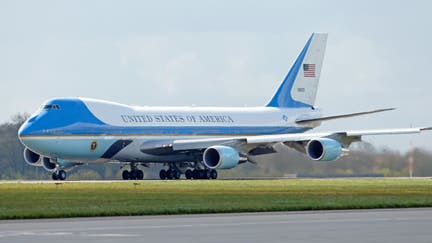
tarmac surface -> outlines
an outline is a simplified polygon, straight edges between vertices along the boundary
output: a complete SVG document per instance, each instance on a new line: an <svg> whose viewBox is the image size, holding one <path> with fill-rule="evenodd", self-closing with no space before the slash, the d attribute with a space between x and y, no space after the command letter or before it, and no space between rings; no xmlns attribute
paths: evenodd
<svg viewBox="0 0 432 243"><path fill-rule="evenodd" d="M43 243L60 242L143 242L174 242L179 243L190 242L336 242L432 242L432 208L421 208L419 209L385 209L363 210L313 211L261 213L189 215L161 216L115 217L25 220L6 220L0 221L0 242L39 242Z"/></svg>

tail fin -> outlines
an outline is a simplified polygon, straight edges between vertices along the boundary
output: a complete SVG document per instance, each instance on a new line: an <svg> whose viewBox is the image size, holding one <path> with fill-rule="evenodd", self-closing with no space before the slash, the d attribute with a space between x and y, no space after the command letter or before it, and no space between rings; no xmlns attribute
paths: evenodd
<svg viewBox="0 0 432 243"><path fill-rule="evenodd" d="M267 105L269 107L284 107L288 108L309 107L313 107L315 100L324 56L327 39L327 34L313 33L307 42L305 46L291 68L287 75L270 101Z"/></svg>

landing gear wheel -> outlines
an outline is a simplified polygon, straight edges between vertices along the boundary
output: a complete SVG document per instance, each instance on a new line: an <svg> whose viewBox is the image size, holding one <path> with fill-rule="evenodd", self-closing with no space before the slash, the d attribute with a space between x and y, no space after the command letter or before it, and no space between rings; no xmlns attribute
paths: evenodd
<svg viewBox="0 0 432 243"><path fill-rule="evenodd" d="M174 176L173 170L167 170L167 179L171 180L175 177Z"/></svg>
<svg viewBox="0 0 432 243"><path fill-rule="evenodd" d="M122 176L123 180L129 180L130 179L130 175L129 171L125 170L122 172Z"/></svg>
<svg viewBox="0 0 432 243"><path fill-rule="evenodd" d="M54 180L58 180L59 178L57 174L58 173L53 172L52 175L52 179Z"/></svg>
<svg viewBox="0 0 432 243"><path fill-rule="evenodd" d="M205 170L204 173L204 179L210 179L211 178L211 174L210 170Z"/></svg>
<svg viewBox="0 0 432 243"><path fill-rule="evenodd" d="M139 180L143 180L144 178L144 174L142 170L137 170L136 174L136 178Z"/></svg>
<svg viewBox="0 0 432 243"><path fill-rule="evenodd" d="M167 179L167 171L166 171L163 169L162 169L159 174L160 179L163 180Z"/></svg>
<svg viewBox="0 0 432 243"><path fill-rule="evenodd" d="M130 173L130 179L132 180L136 180L137 178L137 171L136 170L132 170Z"/></svg>
<svg viewBox="0 0 432 243"><path fill-rule="evenodd" d="M199 171L200 170L193 170L192 173L192 178L195 179L199 179L200 176L199 173L200 175Z"/></svg>
<svg viewBox="0 0 432 243"><path fill-rule="evenodd" d="M217 179L218 174L216 170L215 171L214 169L210 171L210 178L213 179Z"/></svg>
<svg viewBox="0 0 432 243"><path fill-rule="evenodd" d="M58 179L64 181L66 179L67 175L65 171L64 170L60 170L59 172L58 170Z"/></svg>
<svg viewBox="0 0 432 243"><path fill-rule="evenodd" d="M176 179L180 179L181 175L181 173L177 170L173 170L173 178Z"/></svg>
<svg viewBox="0 0 432 243"><path fill-rule="evenodd" d="M188 169L185 171L185 175L186 179L192 179L193 178L193 174L192 170Z"/></svg>

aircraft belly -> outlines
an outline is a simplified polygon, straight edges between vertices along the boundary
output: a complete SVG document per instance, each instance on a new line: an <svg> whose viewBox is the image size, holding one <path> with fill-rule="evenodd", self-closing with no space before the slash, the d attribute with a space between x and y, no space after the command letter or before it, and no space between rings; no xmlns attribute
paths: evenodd
<svg viewBox="0 0 432 243"><path fill-rule="evenodd" d="M89 137L88 138L82 137L77 138L69 137L64 138L56 137L42 137L40 138L34 138L28 139L22 138L23 142L26 146L31 148L34 152L38 153L47 157L55 158L59 158L68 160L81 161L88 161L101 162L105 159L102 158L103 154L117 141L114 139L109 139Z"/></svg>
<svg viewBox="0 0 432 243"><path fill-rule="evenodd" d="M120 151L114 156L112 158L113 160L129 162L177 162L190 161L194 161L194 156L186 154L178 154L156 155L148 154L141 152L140 148L142 143L149 140L137 139L132 142L126 147Z"/></svg>

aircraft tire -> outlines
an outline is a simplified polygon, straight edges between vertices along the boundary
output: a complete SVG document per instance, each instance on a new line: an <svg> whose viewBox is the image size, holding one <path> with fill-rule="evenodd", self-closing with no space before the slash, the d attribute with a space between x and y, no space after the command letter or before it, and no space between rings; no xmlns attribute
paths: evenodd
<svg viewBox="0 0 432 243"><path fill-rule="evenodd" d="M209 170L205 170L195 169L193 172L193 179L209 179L210 175L209 176L210 172Z"/></svg>
<svg viewBox="0 0 432 243"><path fill-rule="evenodd" d="M54 180L58 180L59 178L57 174L58 173L53 172L52 175L52 179Z"/></svg>
<svg viewBox="0 0 432 243"><path fill-rule="evenodd" d="M142 170L137 170L137 174L136 172L137 176L136 176L138 180L143 180L144 178L144 174Z"/></svg>
<svg viewBox="0 0 432 243"><path fill-rule="evenodd" d="M137 171L136 170L132 170L131 172L130 170L130 179L132 180L136 180L137 178Z"/></svg>
<svg viewBox="0 0 432 243"><path fill-rule="evenodd" d="M205 170L204 173L204 179L210 179L211 177L211 171L209 170Z"/></svg>
<svg viewBox="0 0 432 243"><path fill-rule="evenodd" d="M193 177L193 171L189 169L188 168L185 172L185 175L186 179L192 179Z"/></svg>
<svg viewBox="0 0 432 243"><path fill-rule="evenodd" d="M58 179L63 181L66 180L67 176L66 172L64 170L60 170L59 172L58 170Z"/></svg>
<svg viewBox="0 0 432 243"><path fill-rule="evenodd" d="M173 170L167 170L167 179L172 180L174 177Z"/></svg>
<svg viewBox="0 0 432 243"><path fill-rule="evenodd" d="M130 179L130 175L129 171L125 170L122 172L122 176L123 180L129 180Z"/></svg>
<svg viewBox="0 0 432 243"><path fill-rule="evenodd" d="M166 180L167 178L167 171L163 169L161 171L160 169L159 176L161 180Z"/></svg>
<svg viewBox="0 0 432 243"><path fill-rule="evenodd" d="M197 171L196 169L192 171L192 178L195 179L199 179L199 174L198 169Z"/></svg>
<svg viewBox="0 0 432 243"><path fill-rule="evenodd" d="M218 175L217 171L213 169L210 171L210 178L213 179L217 179Z"/></svg>
<svg viewBox="0 0 432 243"><path fill-rule="evenodd" d="M180 179L181 175L180 171L176 170L173 170L173 179L177 179L176 180Z"/></svg>

